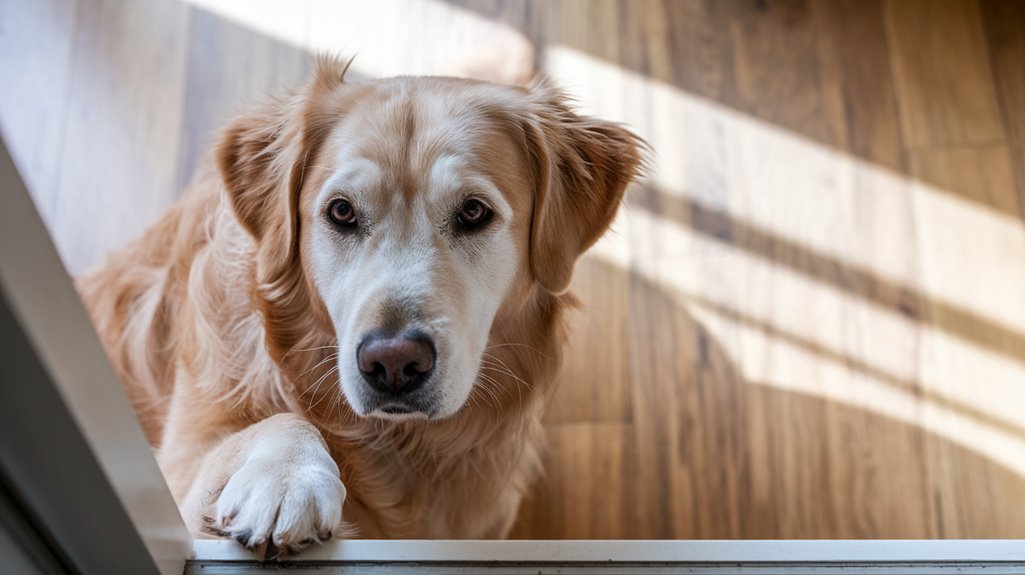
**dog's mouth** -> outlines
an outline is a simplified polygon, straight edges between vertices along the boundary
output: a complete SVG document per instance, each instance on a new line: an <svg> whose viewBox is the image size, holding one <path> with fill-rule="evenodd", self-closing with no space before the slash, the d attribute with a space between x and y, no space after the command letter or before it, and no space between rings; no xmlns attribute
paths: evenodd
<svg viewBox="0 0 1025 575"><path fill-rule="evenodd" d="M422 410L409 405L398 403L390 403L378 407L372 410L368 415L372 417L378 417L384 419L396 421L402 421L416 419L430 419L430 415L426 412Z"/></svg>

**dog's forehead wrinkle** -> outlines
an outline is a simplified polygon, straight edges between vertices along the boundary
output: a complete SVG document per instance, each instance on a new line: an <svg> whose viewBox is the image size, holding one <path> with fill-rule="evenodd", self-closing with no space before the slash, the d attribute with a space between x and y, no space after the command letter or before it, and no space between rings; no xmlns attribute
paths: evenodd
<svg viewBox="0 0 1025 575"><path fill-rule="evenodd" d="M455 185L457 185L459 180L463 173L466 162L461 156L454 154L445 154L438 157L433 163L429 172L429 185L432 191L436 193L443 193Z"/></svg>
<svg viewBox="0 0 1025 575"><path fill-rule="evenodd" d="M378 187L381 179L381 168L376 162L358 154L352 147L345 147L339 151L335 158L336 167L334 174L326 179L321 191L322 197L340 192L347 194L354 200L359 201L368 190L372 190Z"/></svg>
<svg viewBox="0 0 1025 575"><path fill-rule="evenodd" d="M472 193L481 194L487 198L492 208L497 210L501 215L507 216L511 215L507 199L493 180L486 175L473 169L472 163L462 154L445 154L437 158L430 169L428 186L432 204L443 209L452 209L457 201L464 199L463 195Z"/></svg>
<svg viewBox="0 0 1025 575"><path fill-rule="evenodd" d="M388 87L377 101L362 103L336 134L343 153L337 158L341 162L352 156L362 157L373 165L378 178L373 193L384 195L389 213L399 207L399 198L411 201L425 195L431 197L429 208L452 202L452 198L463 190L490 190L489 196L503 201L505 181L501 185L487 176L495 176L494 160L508 151L496 146L496 137L505 138L506 131L499 122L500 118L487 110L508 107L504 102L481 102L479 95L471 97L463 88L454 91L443 83L425 90L398 82Z"/></svg>

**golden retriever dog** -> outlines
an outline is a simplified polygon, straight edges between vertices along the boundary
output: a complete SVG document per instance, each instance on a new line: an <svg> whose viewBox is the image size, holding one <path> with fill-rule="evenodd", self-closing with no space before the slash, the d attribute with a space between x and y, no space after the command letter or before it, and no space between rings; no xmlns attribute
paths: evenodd
<svg viewBox="0 0 1025 575"><path fill-rule="evenodd" d="M286 553L346 533L373 538L499 538L510 530L525 490L540 473L541 419L565 341L564 314L575 302L567 292L575 260L611 225L626 187L641 167L641 140L618 125L576 114L559 92L543 83L525 88L462 79L430 77L346 82L343 64L323 57L307 87L235 119L220 135L212 157L171 211L142 237L78 283L83 298L124 384L184 518L194 536L229 536L252 548L271 545Z"/></svg>

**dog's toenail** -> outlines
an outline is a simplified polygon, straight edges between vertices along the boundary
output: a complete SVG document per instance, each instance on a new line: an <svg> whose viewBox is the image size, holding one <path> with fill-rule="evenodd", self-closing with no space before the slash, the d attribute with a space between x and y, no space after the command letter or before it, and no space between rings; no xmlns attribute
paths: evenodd
<svg viewBox="0 0 1025 575"><path fill-rule="evenodd" d="M252 530L245 530L234 535L234 539L244 546L250 547L252 543L251 539L252 535Z"/></svg>

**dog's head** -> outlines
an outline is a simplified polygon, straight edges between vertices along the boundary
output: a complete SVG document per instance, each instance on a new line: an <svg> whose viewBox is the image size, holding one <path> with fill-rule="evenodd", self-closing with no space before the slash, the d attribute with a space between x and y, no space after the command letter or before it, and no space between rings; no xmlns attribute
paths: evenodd
<svg viewBox="0 0 1025 575"><path fill-rule="evenodd" d="M267 324L268 346L279 359L310 329L331 330L336 337L339 383L355 413L386 418L444 418L458 411L473 389L494 322L514 317L537 292L559 294L568 288L575 259L607 229L639 164L638 138L618 125L576 115L558 92L542 85L527 89L446 78L401 78L364 82L344 82L344 68L329 60L321 60L314 80L300 93L261 112L239 118L224 134L217 150L217 160L234 213L257 243L256 298Z"/></svg>

